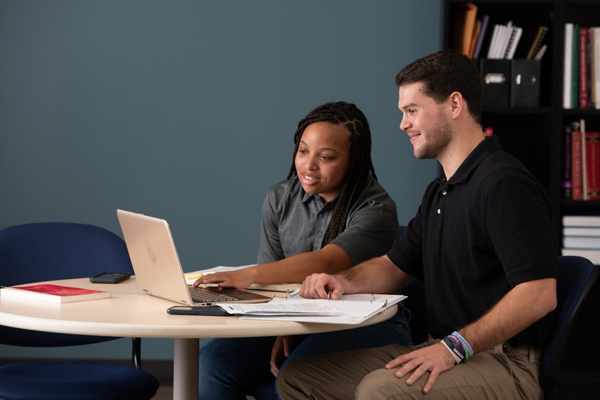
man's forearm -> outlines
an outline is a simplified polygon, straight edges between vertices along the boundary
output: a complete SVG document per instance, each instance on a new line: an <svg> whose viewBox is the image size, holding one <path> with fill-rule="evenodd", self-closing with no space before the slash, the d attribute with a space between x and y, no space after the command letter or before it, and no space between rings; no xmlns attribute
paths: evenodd
<svg viewBox="0 0 600 400"><path fill-rule="evenodd" d="M408 275L402 271L391 262L387 256L381 256L366 261L345 272L339 274L347 283L348 287L346 289L346 293L397 293L408 280Z"/></svg>
<svg viewBox="0 0 600 400"><path fill-rule="evenodd" d="M556 307L556 279L543 279L523 283L516 286L510 291L487 313L477 321L468 325L460 330L461 335L470 343L475 352L483 351L508 340L540 319Z"/></svg>

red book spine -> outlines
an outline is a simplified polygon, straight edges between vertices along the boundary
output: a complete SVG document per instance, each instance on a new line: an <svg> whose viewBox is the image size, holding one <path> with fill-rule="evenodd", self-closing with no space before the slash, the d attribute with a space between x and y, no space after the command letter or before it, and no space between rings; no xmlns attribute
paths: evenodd
<svg viewBox="0 0 600 400"><path fill-rule="evenodd" d="M572 200L582 200L583 196L582 191L582 159L581 155L582 139L582 133L579 129L572 131L572 142L571 151L572 149L571 158L572 166L571 171L572 175L571 179L572 191Z"/></svg>
<svg viewBox="0 0 600 400"><path fill-rule="evenodd" d="M587 32L589 28L581 26L579 33L579 84L580 88L579 93L579 104L580 108L587 108L589 103L588 90L588 80L587 61L587 40L588 36Z"/></svg>
<svg viewBox="0 0 600 400"><path fill-rule="evenodd" d="M564 150L563 173L563 192L564 198L568 200L572 199L572 164L571 160L572 156L572 132L573 128L571 123L565 126L564 139Z"/></svg>
<svg viewBox="0 0 600 400"><path fill-rule="evenodd" d="M586 157L588 180L588 200L596 200L600 199L600 132L586 132Z"/></svg>

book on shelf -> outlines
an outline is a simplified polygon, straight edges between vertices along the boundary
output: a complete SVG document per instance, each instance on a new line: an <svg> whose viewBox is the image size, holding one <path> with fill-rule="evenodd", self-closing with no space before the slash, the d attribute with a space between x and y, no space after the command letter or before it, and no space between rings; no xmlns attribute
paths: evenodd
<svg viewBox="0 0 600 400"><path fill-rule="evenodd" d="M0 289L0 300L3 301L19 302L23 301L40 303L53 304L59 305L65 303L77 302L107 298L111 297L110 293L105 291L53 284L34 284L30 285L4 287Z"/></svg>
<svg viewBox="0 0 600 400"><path fill-rule="evenodd" d="M562 221L564 227L600 227L600 216L584 216L564 215Z"/></svg>
<svg viewBox="0 0 600 400"><path fill-rule="evenodd" d="M579 95L579 81L578 77L579 73L579 66L580 60L579 53L579 42L580 44L579 36L580 26L574 23L573 28L573 35L570 40L571 44L571 52L570 56L572 61L571 62L571 79L569 83L570 90L571 94L571 99L570 108L572 109L576 107L578 103Z"/></svg>
<svg viewBox="0 0 600 400"><path fill-rule="evenodd" d="M545 43L539 50L536 54L533 60L540 61L546 52L547 50L547 46Z"/></svg>
<svg viewBox="0 0 600 400"><path fill-rule="evenodd" d="M572 97L571 85L573 68L573 46L574 24L570 23L566 23L564 27L564 44L563 67L563 109L570 109L574 107L574 103Z"/></svg>
<svg viewBox="0 0 600 400"><path fill-rule="evenodd" d="M540 52L541 48L546 45L542 46L543 40L548 30L548 26L540 26L537 30L530 47L527 54L526 59L530 60L535 59L536 55Z"/></svg>
<svg viewBox="0 0 600 400"><path fill-rule="evenodd" d="M573 124L567 124L564 128L564 152L563 175L563 180L562 184L563 190L563 197L566 199L572 199L572 148L571 150L572 142L572 138Z"/></svg>
<svg viewBox="0 0 600 400"><path fill-rule="evenodd" d="M523 31L521 27L512 26L511 28L509 38L504 52L503 59L513 59Z"/></svg>
<svg viewBox="0 0 600 400"><path fill-rule="evenodd" d="M586 200L600 200L600 132L598 131L586 131L585 141L586 165L585 172L587 184L587 193Z"/></svg>
<svg viewBox="0 0 600 400"><path fill-rule="evenodd" d="M565 126L565 137L563 183L563 187L565 198L574 200L589 201L600 200L600 132L586 129L586 120L582 119ZM570 173L570 179L567 181L567 173Z"/></svg>
<svg viewBox="0 0 600 400"><path fill-rule="evenodd" d="M577 256L586 258L592 262L593 264L600 265L600 250L583 249L579 249L563 248L562 251L562 255L569 256Z"/></svg>
<svg viewBox="0 0 600 400"><path fill-rule="evenodd" d="M588 94L588 71L587 67L588 63L587 61L588 55L587 43L588 37L588 27L581 26L579 32L579 88L578 92L579 96L579 108L587 108L589 99Z"/></svg>
<svg viewBox="0 0 600 400"><path fill-rule="evenodd" d="M464 12L465 14L464 19L464 23L461 35L461 52L465 55L470 57L473 39L475 33L476 25L476 20L477 6L472 3L467 3L464 7Z"/></svg>
<svg viewBox="0 0 600 400"><path fill-rule="evenodd" d="M487 29L489 21L489 15L483 15L483 16L480 22L480 28L478 33L477 36L475 48L473 54L473 58L478 58L481 52L481 49L483 44L483 40L485 36Z"/></svg>
<svg viewBox="0 0 600 400"><path fill-rule="evenodd" d="M477 23L476 14L477 16L477 6L472 3L459 4L455 9L452 16L454 29L451 36L452 42L451 47L453 48L462 54L469 56L471 51L474 46L474 36L476 35Z"/></svg>
<svg viewBox="0 0 600 400"><path fill-rule="evenodd" d="M564 60L563 83L563 109L572 109L578 107L582 109L593 108L600 109L600 27L581 26L573 23L566 23L564 35Z"/></svg>
<svg viewBox="0 0 600 400"><path fill-rule="evenodd" d="M591 41L590 49L592 61L591 70L591 102L594 108L600 109L600 27L593 27L590 29L591 33L590 35Z"/></svg>
<svg viewBox="0 0 600 400"><path fill-rule="evenodd" d="M581 149L580 147L581 155L581 185L582 197L581 199L585 201L589 200L588 195L589 184L588 183L588 173L586 137L586 124L584 119L580 119L581 143Z"/></svg>
<svg viewBox="0 0 600 400"><path fill-rule="evenodd" d="M582 159L582 142L583 140L581 128L578 122L574 122L572 125L571 138L572 143L571 144L571 191L573 200L582 200L583 198L582 176L583 172Z"/></svg>

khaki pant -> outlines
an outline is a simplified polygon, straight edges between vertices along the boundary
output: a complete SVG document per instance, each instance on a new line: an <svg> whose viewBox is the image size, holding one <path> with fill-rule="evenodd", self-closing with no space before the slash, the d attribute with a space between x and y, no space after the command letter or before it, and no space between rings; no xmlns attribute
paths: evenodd
<svg viewBox="0 0 600 400"><path fill-rule="evenodd" d="M427 375L423 376L411 386L404 383L410 374L402 378L395 377L392 370L385 369L385 364L399 355L415 349L396 345L309 357L298 360L290 364L281 372L277 381L277 388L281 397L286 400L309 399L355 399L359 400L424 399L432 400L443 399L543 399L542 392L538 382L539 352L529 347L512 348L508 345L500 345L491 350L479 353L467 362L460 364L440 375L429 393L424 396L422 389L426 381Z"/></svg>

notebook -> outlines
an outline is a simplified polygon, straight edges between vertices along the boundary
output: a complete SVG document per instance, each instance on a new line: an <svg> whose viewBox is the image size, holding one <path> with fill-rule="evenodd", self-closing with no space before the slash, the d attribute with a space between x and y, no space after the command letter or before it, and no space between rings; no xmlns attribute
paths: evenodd
<svg viewBox="0 0 600 400"><path fill-rule="evenodd" d="M233 302L254 303L271 301L269 297L243 290L231 288L194 287L186 283L173 238L168 224L166 220L118 209L117 216L134 270L138 286L146 293L150 295L182 304L194 306L205 305L217 302Z"/></svg>

